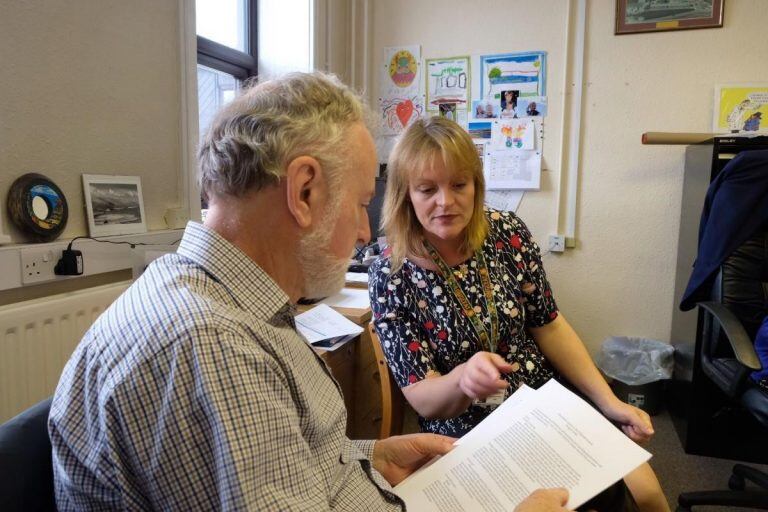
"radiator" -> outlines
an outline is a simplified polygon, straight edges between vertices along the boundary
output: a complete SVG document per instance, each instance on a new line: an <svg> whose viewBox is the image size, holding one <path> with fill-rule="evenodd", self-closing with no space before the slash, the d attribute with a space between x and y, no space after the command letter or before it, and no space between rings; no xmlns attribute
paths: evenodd
<svg viewBox="0 0 768 512"><path fill-rule="evenodd" d="M65 364L85 332L102 312L130 285L130 281L116 283L0 307L0 424L53 393Z"/></svg>

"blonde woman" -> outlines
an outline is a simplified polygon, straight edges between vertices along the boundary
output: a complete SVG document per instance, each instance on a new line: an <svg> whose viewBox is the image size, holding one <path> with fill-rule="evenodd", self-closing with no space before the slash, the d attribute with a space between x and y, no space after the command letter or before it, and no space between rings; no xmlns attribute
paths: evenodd
<svg viewBox="0 0 768 512"><path fill-rule="evenodd" d="M461 438L522 383L537 388L558 373L636 442L646 442L654 432L648 414L619 400L599 373L578 335L559 311L541 262L539 249L524 223L514 213L484 209L484 181L480 162L470 136L455 123L437 116L412 123L390 154L382 223L392 254L375 262L369 270L371 300L375 327L393 373L406 398L419 415L422 430ZM625 479L639 505L645 510L669 510L653 471L646 463Z"/></svg>

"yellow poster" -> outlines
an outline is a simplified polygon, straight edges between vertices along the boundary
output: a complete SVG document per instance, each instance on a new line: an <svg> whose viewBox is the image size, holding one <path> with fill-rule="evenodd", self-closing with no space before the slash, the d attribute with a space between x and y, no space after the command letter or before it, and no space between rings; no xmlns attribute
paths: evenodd
<svg viewBox="0 0 768 512"><path fill-rule="evenodd" d="M720 133L768 132L768 84L744 84L742 85L723 85L716 87L715 96L715 104L713 124L713 131Z"/></svg>

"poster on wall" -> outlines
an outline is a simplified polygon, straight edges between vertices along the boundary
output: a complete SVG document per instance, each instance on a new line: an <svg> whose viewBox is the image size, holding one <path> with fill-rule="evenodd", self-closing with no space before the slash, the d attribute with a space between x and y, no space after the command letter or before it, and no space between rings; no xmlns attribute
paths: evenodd
<svg viewBox="0 0 768 512"><path fill-rule="evenodd" d="M442 105L453 104L455 109L464 110L468 108L470 96L471 73L470 58L466 56L457 57L426 59L426 107L429 112L440 112ZM446 110L447 107L443 106L442 111Z"/></svg>
<svg viewBox="0 0 768 512"><path fill-rule="evenodd" d="M381 116L383 133L391 135L399 134L414 120L419 118L425 112L422 90L421 51L419 44L410 46L390 47L384 48L384 60L381 71L379 106L379 111Z"/></svg>
<svg viewBox="0 0 768 512"><path fill-rule="evenodd" d="M512 118L524 116L524 112L519 110L519 103L524 99L534 97L542 97L546 95L546 52L540 51L487 55L480 57L480 91L474 99L482 104L486 113L489 105L493 111L498 111L499 117L507 117ZM478 112L473 112L475 119Z"/></svg>
<svg viewBox="0 0 768 512"><path fill-rule="evenodd" d="M744 84L722 85L717 86L715 90L715 100L713 120L713 131L720 133L743 133L768 132L768 82L759 84Z"/></svg>

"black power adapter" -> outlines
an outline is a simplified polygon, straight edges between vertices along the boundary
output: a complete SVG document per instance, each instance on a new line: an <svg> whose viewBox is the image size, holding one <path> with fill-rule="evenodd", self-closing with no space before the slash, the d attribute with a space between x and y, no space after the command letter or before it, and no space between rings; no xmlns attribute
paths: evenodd
<svg viewBox="0 0 768 512"><path fill-rule="evenodd" d="M55 264L54 273L57 275L83 275L83 259L82 252L78 250L73 250L68 248L68 249L63 250L61 259Z"/></svg>

